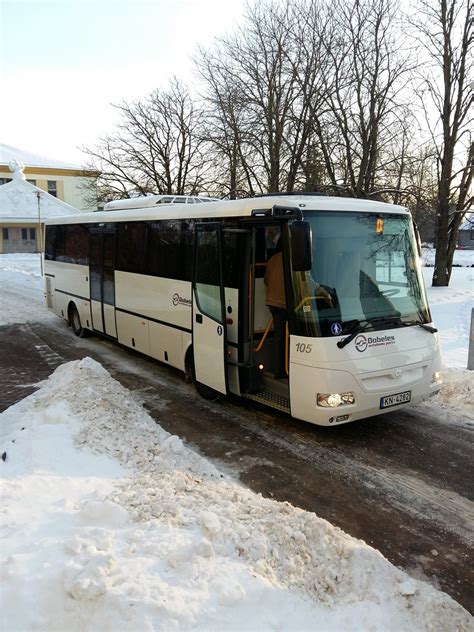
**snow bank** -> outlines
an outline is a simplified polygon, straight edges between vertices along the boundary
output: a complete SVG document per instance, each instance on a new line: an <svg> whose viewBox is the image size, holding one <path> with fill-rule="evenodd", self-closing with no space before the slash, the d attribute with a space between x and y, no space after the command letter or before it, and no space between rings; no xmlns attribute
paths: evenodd
<svg viewBox="0 0 474 632"><path fill-rule="evenodd" d="M20 274L34 277L41 278L41 263L39 254L23 253L12 253L8 254L4 254L0 255L0 272L16 272Z"/></svg>
<svg viewBox="0 0 474 632"><path fill-rule="evenodd" d="M443 371L442 376L443 386L439 393L432 398L431 402L438 404L443 408L451 411L455 410L460 412L466 416L467 420L474 422L474 371L470 371L462 369L456 369L452 368L448 371Z"/></svg>
<svg viewBox="0 0 474 632"><path fill-rule="evenodd" d="M41 275L40 258L39 254L22 253L0 254L0 283L1 287L0 298L0 326L14 323L39 322L47 320L52 321L54 315L46 310L44 294L44 281Z"/></svg>
<svg viewBox="0 0 474 632"><path fill-rule="evenodd" d="M314 514L258 496L222 474L209 462L155 424L130 393L93 360L87 359L60 366L37 392L0 415L3 485L1 591L3 629L13 630L164 630L283 629L364 630L468 630L471 620L467 612L446 595L396 569L375 550L348 536Z"/></svg>
<svg viewBox="0 0 474 632"><path fill-rule="evenodd" d="M467 368L467 362L471 315L471 311L474 306L474 268L460 267L462 268L453 268L453 273L449 287L431 287L432 268L424 268L423 271L428 294L428 298L434 324L438 329L438 335L440 339L443 367Z"/></svg>

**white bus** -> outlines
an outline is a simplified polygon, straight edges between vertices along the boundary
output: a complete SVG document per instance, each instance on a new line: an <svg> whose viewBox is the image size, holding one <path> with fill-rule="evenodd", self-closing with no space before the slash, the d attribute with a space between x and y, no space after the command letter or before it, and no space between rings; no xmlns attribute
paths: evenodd
<svg viewBox="0 0 474 632"><path fill-rule="evenodd" d="M232 393L287 412L298 419L320 425L337 425L418 403L439 390L440 351L436 330L432 325L420 266L419 243L409 212L403 207L365 200L299 194L293 196L281 194L240 200L90 213L46 222L45 274L47 307L68 322L77 336L94 331L185 372L193 380L199 393L209 399ZM281 238L287 315L284 379L274 379L274 336L271 314L266 304L265 271L279 234Z"/></svg>

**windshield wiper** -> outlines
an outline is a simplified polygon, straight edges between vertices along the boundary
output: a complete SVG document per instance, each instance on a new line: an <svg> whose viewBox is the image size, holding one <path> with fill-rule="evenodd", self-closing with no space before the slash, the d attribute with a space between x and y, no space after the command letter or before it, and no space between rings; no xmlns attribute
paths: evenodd
<svg viewBox="0 0 474 632"><path fill-rule="evenodd" d="M416 325L421 327L427 331L433 334L438 332L438 329L429 325L428 324L417 321L411 320L413 321L407 321L401 322L402 326L411 326Z"/></svg>
<svg viewBox="0 0 474 632"><path fill-rule="evenodd" d="M351 333L344 339L340 340L336 343L338 348L342 349L348 344L360 333L364 331L371 325L382 325L389 324L400 323L400 318L398 314L393 316L371 318L364 321L358 321L355 327Z"/></svg>
<svg viewBox="0 0 474 632"><path fill-rule="evenodd" d="M401 321L399 314L393 316L381 317L368 319L364 321L357 321L355 327L347 337L337 342L338 348L342 349L354 339L358 334L363 332L371 325L391 325L395 324L401 327L417 325L421 327L432 334L437 333L438 329L424 323L417 321Z"/></svg>

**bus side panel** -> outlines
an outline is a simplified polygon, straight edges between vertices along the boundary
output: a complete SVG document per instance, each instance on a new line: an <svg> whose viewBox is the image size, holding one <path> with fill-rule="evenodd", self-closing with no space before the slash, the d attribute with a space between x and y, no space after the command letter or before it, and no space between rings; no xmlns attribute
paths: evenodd
<svg viewBox="0 0 474 632"><path fill-rule="evenodd" d="M233 364L228 364L227 368L228 372L228 379L229 391L234 394L241 395L239 378L238 366L234 366L238 363L238 351L237 347L231 346L227 346L227 361Z"/></svg>
<svg viewBox="0 0 474 632"><path fill-rule="evenodd" d="M68 319L68 305L71 300L71 296L65 294L60 292L56 292L55 301L56 311L57 315L66 320Z"/></svg>
<svg viewBox="0 0 474 632"><path fill-rule="evenodd" d="M45 275L45 297L48 310L55 312L55 298L54 291L55 281L54 277L49 276Z"/></svg>
<svg viewBox="0 0 474 632"><path fill-rule="evenodd" d="M164 323L169 323L187 330L191 330L191 284L185 281L161 278L157 277L119 271L115 271L115 293L116 307Z"/></svg>
<svg viewBox="0 0 474 632"><path fill-rule="evenodd" d="M112 305L104 303L103 305L104 315L104 320L105 330L108 335L115 337L117 336L116 328L115 315L115 307Z"/></svg>
<svg viewBox="0 0 474 632"><path fill-rule="evenodd" d="M149 322L144 318L127 314L117 310L116 315L118 341L124 345L132 348L145 354L150 355L149 333Z"/></svg>
<svg viewBox="0 0 474 632"><path fill-rule="evenodd" d="M94 330L103 333L102 310L102 304L100 301L92 300L91 303L91 313L93 326Z"/></svg>
<svg viewBox="0 0 474 632"><path fill-rule="evenodd" d="M57 315L59 315L56 304L56 295L55 291L56 287L56 280L54 272L54 267L49 260L44 260L45 286L45 295L46 305L48 309Z"/></svg>
<svg viewBox="0 0 474 632"><path fill-rule="evenodd" d="M84 299L90 299L89 274L89 267L75 264L59 262L50 262L51 273L55 275L56 286L56 290L61 290Z"/></svg>
<svg viewBox="0 0 474 632"><path fill-rule="evenodd" d="M182 364L185 369L185 364L186 354L188 350L192 345L192 334L189 332L182 331L181 334L181 350Z"/></svg>
<svg viewBox="0 0 474 632"><path fill-rule="evenodd" d="M159 324L151 321L149 324L150 350L150 355L154 358L184 371L184 359L182 345L182 331L178 329Z"/></svg>
<svg viewBox="0 0 474 632"><path fill-rule="evenodd" d="M89 270L88 266L45 260L45 286L47 307L60 317L67 319L68 315L68 306L71 301L76 305L83 325L90 328L86 323L86 319L90 322L90 311L89 300L90 296L89 285Z"/></svg>

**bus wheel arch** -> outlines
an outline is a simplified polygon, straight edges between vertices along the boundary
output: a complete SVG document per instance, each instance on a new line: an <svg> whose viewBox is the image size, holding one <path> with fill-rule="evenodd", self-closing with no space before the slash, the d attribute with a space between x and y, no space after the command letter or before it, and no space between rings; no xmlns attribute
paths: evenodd
<svg viewBox="0 0 474 632"><path fill-rule="evenodd" d="M192 383L193 381L194 369L193 364L194 366L193 357L193 350L192 345L190 342L185 352L184 368L185 378L186 383Z"/></svg>
<svg viewBox="0 0 474 632"><path fill-rule="evenodd" d="M86 336L87 332L82 325L78 309L74 301L70 301L68 308L68 322L76 336L81 338Z"/></svg>

